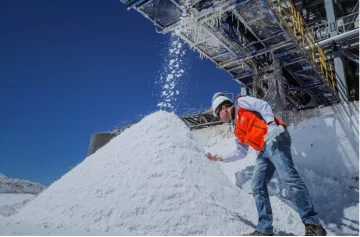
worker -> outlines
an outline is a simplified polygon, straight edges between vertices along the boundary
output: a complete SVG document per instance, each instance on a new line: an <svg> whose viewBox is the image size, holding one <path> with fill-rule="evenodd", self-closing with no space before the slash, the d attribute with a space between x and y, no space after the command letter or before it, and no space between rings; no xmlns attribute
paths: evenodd
<svg viewBox="0 0 360 237"><path fill-rule="evenodd" d="M248 152L249 146L259 152L253 173L251 186L259 218L257 226L255 231L246 235L255 236L269 236L273 235L273 217L267 185L277 169L281 181L287 184L294 197L296 206L301 219L305 226L305 236L325 236L326 232L320 223L318 216L314 209L312 201L307 188L294 166L291 153L291 138L284 122L274 115L270 105L265 101L249 96L241 96L236 99L236 105L227 97L222 93L219 92L213 95L212 104L212 109L215 116L225 123L233 122L235 127L234 132L237 150L232 154L222 157L208 153L205 156L210 160L214 161L229 162L245 158Z"/></svg>

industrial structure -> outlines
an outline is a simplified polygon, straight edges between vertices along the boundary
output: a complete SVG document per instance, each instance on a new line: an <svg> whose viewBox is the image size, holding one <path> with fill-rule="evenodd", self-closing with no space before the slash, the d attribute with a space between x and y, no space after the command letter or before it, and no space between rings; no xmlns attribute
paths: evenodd
<svg viewBox="0 0 360 237"><path fill-rule="evenodd" d="M113 131L107 132L99 132L92 134L89 145L88 152L87 156L89 156L96 152L99 149L105 145L111 140L115 137L119 135L121 133L120 129L114 129Z"/></svg>
<svg viewBox="0 0 360 237"><path fill-rule="evenodd" d="M93 133L91 136L89 145L88 150L87 156L89 156L93 154L98 150L104 146L114 138L119 135L126 129L130 127L134 124L138 122L134 120L129 122L127 121L123 124L120 126L115 126L113 130L111 131L106 131ZM69 167L70 170L74 167Z"/></svg>
<svg viewBox="0 0 360 237"><path fill-rule="evenodd" d="M252 93L256 97L268 100L275 99L282 102L281 109L295 109L299 110L321 105L327 105L343 101L358 100L359 81L358 72L359 26L358 22L359 6L357 0L215 0L119 0L130 9L134 9L150 20L156 27L156 31L160 33L171 33L180 37L203 56L215 63L217 67L227 71L235 81ZM219 122L205 110L200 113L193 113L196 117L186 119L194 120L193 125L209 124Z"/></svg>

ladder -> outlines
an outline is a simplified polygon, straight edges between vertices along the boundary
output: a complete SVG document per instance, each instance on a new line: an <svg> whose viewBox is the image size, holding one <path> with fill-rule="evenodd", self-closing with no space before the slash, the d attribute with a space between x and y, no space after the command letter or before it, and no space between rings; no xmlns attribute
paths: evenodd
<svg viewBox="0 0 360 237"><path fill-rule="evenodd" d="M291 0L264 0L273 14L273 17L283 25L294 43L295 43L297 48L303 53L305 57L308 62L317 73L325 82L331 90L333 96L338 97L338 94L336 82L336 78L333 65L329 62L322 47L317 43L313 34L311 30L306 23L300 12L297 11L295 6ZM305 50L307 46L310 50Z"/></svg>

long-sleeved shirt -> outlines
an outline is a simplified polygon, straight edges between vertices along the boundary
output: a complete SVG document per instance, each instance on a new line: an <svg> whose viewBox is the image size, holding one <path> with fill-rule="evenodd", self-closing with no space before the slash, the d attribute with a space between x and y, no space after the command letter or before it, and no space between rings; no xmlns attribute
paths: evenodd
<svg viewBox="0 0 360 237"><path fill-rule="evenodd" d="M238 160L243 159L245 158L248 152L249 146L249 145L241 143L238 139L239 138L235 138L236 146L236 150L232 154L223 157L223 162L230 162Z"/></svg>
<svg viewBox="0 0 360 237"><path fill-rule="evenodd" d="M256 97L244 96L246 97L241 97L237 99L235 108L236 114L235 116L237 116L237 110L239 107L252 111L258 112L266 122L267 123L274 121L274 115L272 111L271 106L265 101L255 98ZM233 153L227 156L223 157L223 161L226 162L236 161L237 160L244 159L248 153L249 145L242 143L237 139L239 138L235 138L236 146L236 151Z"/></svg>

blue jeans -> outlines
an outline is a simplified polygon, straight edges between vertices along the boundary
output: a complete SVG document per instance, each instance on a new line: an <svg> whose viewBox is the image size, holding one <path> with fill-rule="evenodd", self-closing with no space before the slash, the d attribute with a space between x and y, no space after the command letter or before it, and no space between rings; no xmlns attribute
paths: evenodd
<svg viewBox="0 0 360 237"><path fill-rule="evenodd" d="M305 185L294 166L291 153L291 138L289 132L285 131L278 136L276 142L269 146L265 145L265 147L258 155L252 179L252 189L259 217L257 229L260 232L273 234L273 225L272 227L273 218L267 186L271 179L276 169L277 170L281 181L287 184L293 195L298 212L304 224L320 224L317 214L314 209L309 193Z"/></svg>

